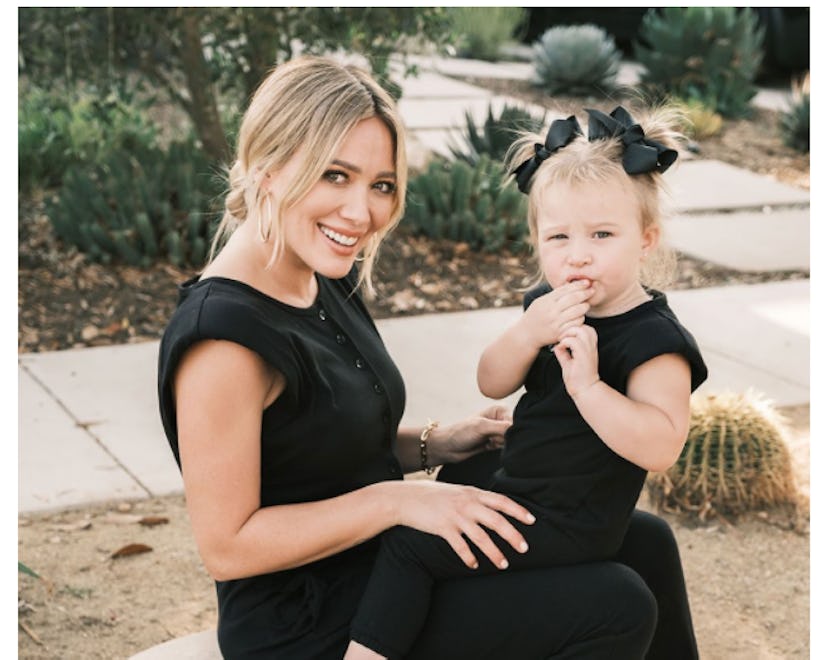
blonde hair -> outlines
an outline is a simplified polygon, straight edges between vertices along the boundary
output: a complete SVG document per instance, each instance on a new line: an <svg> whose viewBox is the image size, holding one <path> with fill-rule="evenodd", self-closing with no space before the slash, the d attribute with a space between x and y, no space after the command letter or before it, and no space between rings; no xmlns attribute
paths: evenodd
<svg viewBox="0 0 828 660"><path fill-rule="evenodd" d="M368 295L373 295L371 275L380 243L399 221L404 211L407 165L403 126L391 97L368 73L353 65L339 63L328 58L303 56L273 68L253 96L241 122L236 158L228 174L229 189L225 201L225 211L211 246L210 260L214 259L218 246L244 221L255 221L258 225L259 236L265 241L274 234L274 248L267 265L269 269L280 255L284 245L284 212L302 199L320 179L349 131L361 120L377 117L388 127L392 137L396 175L396 189L390 222L382 231L374 236L362 254L358 283L364 285ZM291 179L285 181L284 194L271 204L270 195L262 189L262 180L269 172L281 170L297 152L302 160Z"/></svg>
<svg viewBox="0 0 828 660"><path fill-rule="evenodd" d="M628 175L622 166L623 146L620 138L588 140L586 136L579 135L540 164L531 181L527 218L533 249L537 253L538 235L538 219L543 193L551 185L561 183L569 185L588 183L595 186L595 194L600 194L600 185L615 179L634 193L639 205L641 231L656 227L661 237L663 229L665 187L662 174L656 172ZM647 139L654 140L676 150L684 137L674 128L679 125L681 113L675 106L664 105L644 111L632 111L632 115L641 126ZM676 261L674 253L661 240L648 257L641 274L642 283L649 287L658 288L668 286L674 275ZM544 144L545 136L523 132L507 153L507 171L511 172L519 165L534 155L536 143ZM534 284L543 278L539 271Z"/></svg>

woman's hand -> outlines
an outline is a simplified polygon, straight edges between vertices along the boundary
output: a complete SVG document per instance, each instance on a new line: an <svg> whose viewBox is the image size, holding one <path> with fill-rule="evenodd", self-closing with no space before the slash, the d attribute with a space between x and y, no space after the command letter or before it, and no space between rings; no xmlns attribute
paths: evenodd
<svg viewBox="0 0 828 660"><path fill-rule="evenodd" d="M506 558L489 537L487 529L500 536L520 553L529 550L524 538L504 515L505 514L528 524L534 523L534 517L523 507L504 495L472 487L421 479L406 482L397 490L396 504L398 523L444 538L467 566L477 569L477 561L467 541L473 542L494 565L505 569L508 565Z"/></svg>
<svg viewBox="0 0 828 660"><path fill-rule="evenodd" d="M511 414L504 406L495 405L485 409L480 413L453 424L434 428L429 435L428 448L430 463L434 465L458 462L482 451L500 448L504 442L504 434L512 423Z"/></svg>

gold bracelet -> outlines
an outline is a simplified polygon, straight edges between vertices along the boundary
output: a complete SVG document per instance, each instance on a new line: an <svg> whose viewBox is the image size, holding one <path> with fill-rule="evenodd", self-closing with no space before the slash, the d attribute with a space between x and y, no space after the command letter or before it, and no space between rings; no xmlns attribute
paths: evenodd
<svg viewBox="0 0 828 660"><path fill-rule="evenodd" d="M439 426L439 422L436 422L429 419L427 424L420 436L420 442L419 446L420 450L421 469L430 475L435 471L435 467L428 467L427 442L430 433Z"/></svg>

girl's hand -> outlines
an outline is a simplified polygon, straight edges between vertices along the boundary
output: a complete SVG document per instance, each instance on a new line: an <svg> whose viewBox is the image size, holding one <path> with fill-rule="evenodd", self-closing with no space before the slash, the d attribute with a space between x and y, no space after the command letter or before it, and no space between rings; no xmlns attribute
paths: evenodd
<svg viewBox="0 0 828 660"><path fill-rule="evenodd" d="M410 480L399 490L400 494L396 501L398 523L444 538L465 564L471 568L477 568L477 561L467 541L473 542L496 567L507 568L506 559L485 530L490 530L503 538L517 551L522 553L529 550L525 540L504 514L528 524L534 523L535 519L526 509L504 495L472 487L427 480Z"/></svg>
<svg viewBox="0 0 828 660"><path fill-rule="evenodd" d="M570 328L582 326L589 307L588 301L595 290L587 280L577 280L561 286L533 301L523 314L520 321L528 342L538 350L544 346L556 344Z"/></svg>
<svg viewBox="0 0 828 660"><path fill-rule="evenodd" d="M597 334L594 328L588 325L581 325L577 327L569 328L555 347L554 352L561 366L563 379L568 393L573 399L600 380L598 368Z"/></svg>
<svg viewBox="0 0 828 660"><path fill-rule="evenodd" d="M458 462L482 451L500 448L504 443L504 435L512 422L511 413L504 406L494 405L478 414L451 425L435 427L429 436L428 449L431 463L435 465L440 464Z"/></svg>

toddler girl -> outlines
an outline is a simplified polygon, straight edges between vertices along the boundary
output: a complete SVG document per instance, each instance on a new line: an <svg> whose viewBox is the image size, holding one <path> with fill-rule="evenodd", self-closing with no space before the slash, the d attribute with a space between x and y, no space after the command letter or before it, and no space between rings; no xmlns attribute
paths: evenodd
<svg viewBox="0 0 828 660"><path fill-rule="evenodd" d="M674 315L663 293L642 284L642 266L659 251L661 174L677 159L668 110L655 111L638 125L621 106L608 115L589 109L588 137L584 136L575 117L554 121L542 145L535 136L524 136L511 150L510 166L520 189L529 195L529 226L545 286L526 295L524 314L483 352L477 373L481 393L499 399L525 385L526 391L515 408L513 426L508 430L499 468L488 488L508 495L534 513L536 524L513 521L529 544L520 554L493 533L490 539L473 531L453 549L445 539L401 526L388 531L351 630L352 641L345 658L403 657L416 639L426 617L433 580L475 575L509 567L516 569L610 559L618 551L648 470L666 470L679 456L688 432L690 394L708 375L695 340ZM493 545L503 553L496 567L478 548Z"/></svg>

